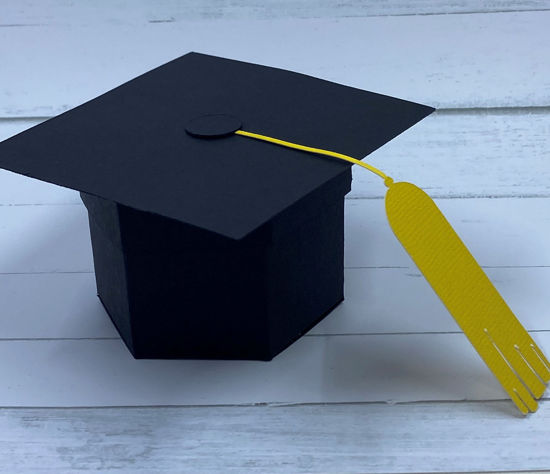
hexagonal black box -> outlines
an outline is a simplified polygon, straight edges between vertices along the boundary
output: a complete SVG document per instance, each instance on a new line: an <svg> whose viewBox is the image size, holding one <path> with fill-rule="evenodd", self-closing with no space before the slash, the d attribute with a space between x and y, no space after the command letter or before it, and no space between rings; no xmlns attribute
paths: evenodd
<svg viewBox="0 0 550 474"><path fill-rule="evenodd" d="M98 293L103 304L129 349L136 358L198 358L270 360L306 332L334 308L343 299L344 195L350 190L351 169L295 204L242 239L237 240L171 219L130 208L89 194L80 193L88 210Z"/></svg>

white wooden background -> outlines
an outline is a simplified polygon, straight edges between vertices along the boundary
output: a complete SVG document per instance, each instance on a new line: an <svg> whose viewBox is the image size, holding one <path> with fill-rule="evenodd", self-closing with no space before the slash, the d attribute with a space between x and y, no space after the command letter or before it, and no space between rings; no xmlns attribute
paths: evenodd
<svg viewBox="0 0 550 474"><path fill-rule="evenodd" d="M382 198L385 188L367 173L355 170L353 188L346 203L346 301L307 335L269 363L244 361L133 361L96 298L85 210L75 192L1 171L0 180L0 471L9 472L96 470L103 472L409 472L542 470L550 468L550 404L545 398L536 414L521 418L394 238L385 220ZM291 69L362 88L434 105L439 111L369 157L371 162L396 177L412 181L430 192L539 345L550 352L550 1L403 0L330 2L326 0L134 1L0 0L0 138L6 138L89 99L157 65L192 50Z"/></svg>

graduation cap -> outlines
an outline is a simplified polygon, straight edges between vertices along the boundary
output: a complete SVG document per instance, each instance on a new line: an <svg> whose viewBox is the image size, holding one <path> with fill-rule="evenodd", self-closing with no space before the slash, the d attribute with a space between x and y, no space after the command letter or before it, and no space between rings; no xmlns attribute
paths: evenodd
<svg viewBox="0 0 550 474"><path fill-rule="evenodd" d="M512 312L430 197L411 183L393 181L387 174L359 160L434 111L430 107L344 86L287 71L194 53L190 53L143 75L99 97L0 144L0 168L79 190L88 211L98 295L126 344L136 358L186 358L271 359L317 323L343 299L344 197L351 187L351 163L361 166L383 178L388 190L384 204L392 230L521 412L534 411L550 377L550 363Z"/></svg>
<svg viewBox="0 0 550 474"><path fill-rule="evenodd" d="M86 103L7 140L0 145L0 167L79 191L88 210L98 295L130 351L137 358L220 358L269 360L311 328L343 300L343 200L351 185L351 164L257 141L232 133L241 128L364 157L432 112L432 108L278 69L191 52L130 81Z"/></svg>

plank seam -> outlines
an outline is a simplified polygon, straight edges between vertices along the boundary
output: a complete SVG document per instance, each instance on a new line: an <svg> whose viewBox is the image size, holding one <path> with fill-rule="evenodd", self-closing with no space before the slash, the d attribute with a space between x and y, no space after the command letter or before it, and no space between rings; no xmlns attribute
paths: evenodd
<svg viewBox="0 0 550 474"><path fill-rule="evenodd" d="M320 337L339 336L343 337L348 336L398 336L421 335L463 335L464 333L459 330L455 331L421 331L415 332L411 331L407 332L386 332L364 333L357 332L353 333L323 333L305 334L301 337ZM537 329L533 330L528 330L527 333L545 333L550 332L550 329Z"/></svg>
<svg viewBox="0 0 550 474"><path fill-rule="evenodd" d="M68 202L64 203L14 203L0 204L0 207L30 207L37 206L35 207L46 206L82 206L83 204L84 203L72 202Z"/></svg>
<svg viewBox="0 0 550 474"><path fill-rule="evenodd" d="M466 11L444 12L429 12L407 13L379 14L353 15L346 15L338 16L339 19L381 18L388 17L405 17L428 16L466 15L491 14L527 13L530 12L545 12L550 10L547 8L542 8L538 9L520 9L498 10L476 10ZM295 19L321 19L326 17L295 17Z"/></svg>
<svg viewBox="0 0 550 474"><path fill-rule="evenodd" d="M358 332L340 333L321 333L305 334L301 337L344 337L357 336L361 337L365 336L369 337L374 336L403 336L426 335L463 335L463 331L425 331L411 332L385 332L363 333ZM45 342L68 341L118 341L122 339L116 335L112 337L49 337L51 338L43 337L26 337L0 338L0 343L5 342ZM550 332L550 329L528 330L529 333L545 333Z"/></svg>
<svg viewBox="0 0 550 474"><path fill-rule="evenodd" d="M265 402L234 404L215 404L195 405L191 404L173 405L115 405L91 406L0 406L0 410L80 410L102 410L117 409L134 410L145 409L202 408L206 409L213 408L241 408L245 407L250 408L291 408L327 406L361 406L376 405L395 406L449 404L481 404L498 403L509 404L510 400L503 398L501 399L459 400L425 400L403 401L364 401L342 402ZM550 400L550 397L543 397L538 401L541 405Z"/></svg>
<svg viewBox="0 0 550 474"><path fill-rule="evenodd" d="M407 13L367 14L347 15L339 15L335 17L339 19L385 18L389 17L409 17L463 15L502 14L517 14L535 12L545 12L550 10L547 8L528 9L476 10L456 11L446 12L442 11ZM184 19L176 19L173 17L162 19L146 19L142 21L131 22L124 26L141 26L149 24L156 25L160 24L185 23L200 21L207 22L219 22L236 20L263 21L272 21L273 19L269 16L269 12L265 12L265 17L253 18L249 18L244 16L236 18L232 17L228 18L224 17L222 12L219 16ZM86 23L57 23L30 23L0 24L0 28L5 27L9 28L16 27L34 27L38 26L51 27L57 27L61 26L65 27L86 26L93 24L92 22ZM315 20L327 18L324 16L305 16L295 15L286 17L283 19L300 20ZM109 24L108 20L103 22Z"/></svg>
<svg viewBox="0 0 550 474"><path fill-rule="evenodd" d="M449 195L439 194L430 192L430 187L421 187L434 199L450 200L457 199L467 200L474 199L525 199L548 198L550 197L550 193L537 193L515 194L455 194ZM367 196L360 196L346 196L345 199L350 201L355 200L381 200L386 197L381 195Z"/></svg>
<svg viewBox="0 0 550 474"><path fill-rule="evenodd" d="M550 113L550 104L542 104L544 105L528 106L522 106L482 107L463 107L437 108L432 117L435 117L439 115L450 115L465 114L469 115L476 114L531 114L535 113L544 114ZM0 116L0 125L2 122L17 121L44 121L55 117L57 115L37 116L12 116L7 115L3 116Z"/></svg>
<svg viewBox="0 0 550 474"><path fill-rule="evenodd" d="M431 187L423 187L424 190L428 192L433 199L448 200L452 200L459 199L463 200L486 199L545 199L550 198L550 193L502 194L440 194L430 192ZM19 203L15 204L11 203L7 204L0 204L0 208L19 207L35 207L58 206L83 206L83 203L75 202L67 202L65 203ZM382 195L366 196L355 196L346 196L345 200L349 201L366 200L382 200L386 197Z"/></svg>
<svg viewBox="0 0 550 474"><path fill-rule="evenodd" d="M92 270L83 270L81 271L52 271L18 272L0 272L0 276L7 275L54 275L58 274L62 275L67 274L91 274L96 273Z"/></svg>
<svg viewBox="0 0 550 474"><path fill-rule="evenodd" d="M482 268L489 269L505 269L528 268L550 268L550 265L481 265ZM344 268L347 270L373 269L410 269L415 267L405 266L345 266ZM420 273L417 274L420 275Z"/></svg>
<svg viewBox="0 0 550 474"><path fill-rule="evenodd" d="M62 275L67 274L91 274L95 273L94 270L78 270L76 271L46 271L12 272L0 272L0 276L19 275L54 275L58 274ZM550 265L481 265L482 268L487 269L520 269L543 268L550 268ZM384 265L380 266L345 266L344 269L349 270L376 269L405 269L403 270L414 268L410 266L399 266Z"/></svg>

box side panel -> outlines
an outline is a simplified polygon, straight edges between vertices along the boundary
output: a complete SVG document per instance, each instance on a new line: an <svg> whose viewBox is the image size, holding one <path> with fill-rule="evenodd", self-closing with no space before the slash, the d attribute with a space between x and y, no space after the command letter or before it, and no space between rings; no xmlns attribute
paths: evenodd
<svg viewBox="0 0 550 474"><path fill-rule="evenodd" d="M268 300L270 347L272 357L281 351L309 330L343 300L344 266L344 197L351 189L351 169L348 169L307 196L272 221L272 241L267 251L268 283Z"/></svg>
<svg viewBox="0 0 550 474"><path fill-rule="evenodd" d="M329 206L325 206L318 214L303 221L286 222L284 228L278 229L277 238L268 250L268 266L269 270L268 295L270 348L272 356L278 354L310 329L343 300L344 270L344 202L343 195Z"/></svg>
<svg viewBox="0 0 550 474"><path fill-rule="evenodd" d="M342 200L347 193L351 190L351 180L352 182L351 168L348 168L340 174L297 202L292 206L275 217L269 224L271 236L273 241L277 241L285 234L289 232L292 233L294 226L304 224L308 221L317 219L327 208ZM342 225L335 222L330 225Z"/></svg>
<svg viewBox="0 0 550 474"><path fill-rule="evenodd" d="M118 226L118 215L116 203L108 201L88 195L80 194L88 210L90 230L93 252L95 274L98 296L122 338L132 353L134 350L133 346L131 322L130 317L124 256L122 250L116 243L120 241L120 234Z"/></svg>
<svg viewBox="0 0 550 474"><path fill-rule="evenodd" d="M113 244L120 249L122 245L120 231L118 207L117 203L82 192L80 194L82 200L88 211L88 215L93 218L95 223L105 237Z"/></svg>
<svg viewBox="0 0 550 474"><path fill-rule="evenodd" d="M264 231L257 232L240 241L229 239L173 220L125 209L121 211L121 226L125 252L135 355L139 358L267 359L269 355L267 331L265 250L268 234Z"/></svg>

